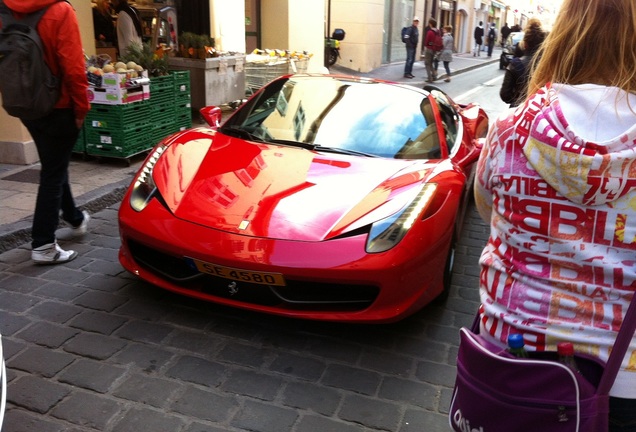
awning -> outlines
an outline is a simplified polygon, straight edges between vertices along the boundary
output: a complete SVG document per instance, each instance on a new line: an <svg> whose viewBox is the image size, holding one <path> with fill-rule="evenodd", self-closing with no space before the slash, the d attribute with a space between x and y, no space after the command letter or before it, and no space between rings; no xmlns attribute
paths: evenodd
<svg viewBox="0 0 636 432"><path fill-rule="evenodd" d="M499 2L495 0L491 0L491 3L493 7L496 7L500 9L504 9L507 7L504 4Z"/></svg>

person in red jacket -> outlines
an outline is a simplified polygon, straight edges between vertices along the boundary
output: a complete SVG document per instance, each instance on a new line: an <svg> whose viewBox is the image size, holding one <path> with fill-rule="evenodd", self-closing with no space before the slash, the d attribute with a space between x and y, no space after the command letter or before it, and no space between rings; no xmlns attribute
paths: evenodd
<svg viewBox="0 0 636 432"><path fill-rule="evenodd" d="M68 2L56 0L4 0L5 5L11 10L15 18L19 20L26 15L48 6L37 27L43 45L45 61L51 70L61 81L60 96L52 112L44 117L34 120L22 120L34 141L39 155L41 167L40 178L32 227L32 260L37 264L53 264L67 262L77 257L77 252L60 248L55 235L61 210L63 220L70 224L74 235L85 235L90 217L88 213L77 208L70 188L68 168L72 151L90 106L87 95L88 82L86 77L84 57L77 18L73 8Z"/></svg>
<svg viewBox="0 0 636 432"><path fill-rule="evenodd" d="M428 30L426 33L424 41L425 51L425 64L427 72L427 78L426 82L430 83L435 81L437 78L437 70L433 63L437 54L442 49L436 46L435 39L440 35L440 31L437 27L437 20L430 18L428 22Z"/></svg>

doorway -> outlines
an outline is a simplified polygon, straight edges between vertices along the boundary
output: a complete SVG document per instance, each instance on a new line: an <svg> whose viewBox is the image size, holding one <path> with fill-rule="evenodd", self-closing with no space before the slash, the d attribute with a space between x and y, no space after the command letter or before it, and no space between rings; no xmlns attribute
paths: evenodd
<svg viewBox="0 0 636 432"><path fill-rule="evenodd" d="M246 48L246 53L250 53L261 46L260 22L261 0L245 0L245 26Z"/></svg>

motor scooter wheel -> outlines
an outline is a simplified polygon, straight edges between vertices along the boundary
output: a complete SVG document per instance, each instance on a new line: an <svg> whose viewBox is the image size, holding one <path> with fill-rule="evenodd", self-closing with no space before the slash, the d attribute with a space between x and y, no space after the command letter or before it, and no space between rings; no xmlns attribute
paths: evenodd
<svg viewBox="0 0 636 432"><path fill-rule="evenodd" d="M336 63L339 56L339 51L335 48L327 48L325 51L325 62L327 66L332 66Z"/></svg>

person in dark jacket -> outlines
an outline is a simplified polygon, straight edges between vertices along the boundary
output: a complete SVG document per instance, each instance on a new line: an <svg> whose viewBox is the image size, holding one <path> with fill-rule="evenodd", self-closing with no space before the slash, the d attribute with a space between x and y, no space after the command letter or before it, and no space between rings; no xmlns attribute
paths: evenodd
<svg viewBox="0 0 636 432"><path fill-rule="evenodd" d="M475 50L474 48L473 56L480 56L481 47L483 43L484 30L482 21L480 21L478 26L474 28Z"/></svg>
<svg viewBox="0 0 636 432"><path fill-rule="evenodd" d="M407 55L404 71L404 78L414 78L412 71L413 65L415 60L416 50L419 40L419 32L418 27L419 23L419 19L417 16L413 18L412 24L409 28L405 36L405 43Z"/></svg>
<svg viewBox="0 0 636 432"><path fill-rule="evenodd" d="M529 20L528 24L524 32L524 37L520 44L522 45L523 55L519 57L513 57L508 65L500 91L500 95L501 99L512 107L517 106L525 100L527 95L527 85L529 80L531 68L537 52L546 37L546 33L543 29L539 20L535 18Z"/></svg>
<svg viewBox="0 0 636 432"><path fill-rule="evenodd" d="M116 46L115 26L111 14L111 9L108 0L97 0L96 5L93 9L94 36L98 46Z"/></svg>
<svg viewBox="0 0 636 432"><path fill-rule="evenodd" d="M488 32L487 44L488 48L488 57L492 57L492 55L494 47L496 40L496 34L495 23L491 23L491 25Z"/></svg>
<svg viewBox="0 0 636 432"><path fill-rule="evenodd" d="M507 23L504 23L504 25L501 29L500 34L501 32L501 46L504 47L507 39L511 32L511 30Z"/></svg>

